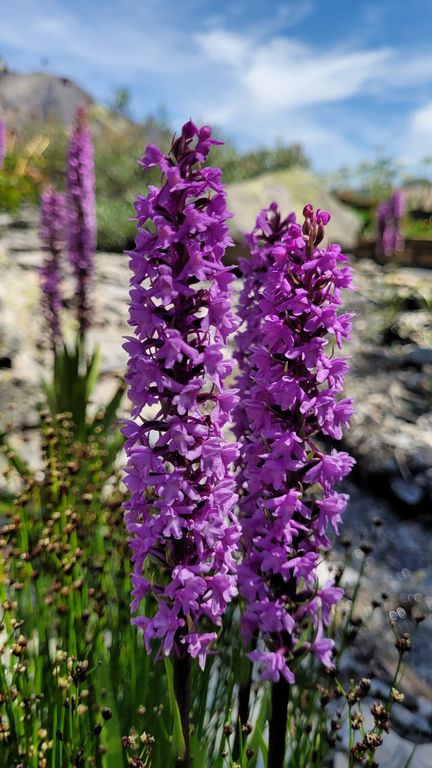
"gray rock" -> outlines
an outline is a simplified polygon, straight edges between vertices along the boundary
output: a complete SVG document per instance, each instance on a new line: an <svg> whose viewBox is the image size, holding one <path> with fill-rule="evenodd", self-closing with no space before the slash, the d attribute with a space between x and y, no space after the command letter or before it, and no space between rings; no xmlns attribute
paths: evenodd
<svg viewBox="0 0 432 768"><path fill-rule="evenodd" d="M402 738L393 732L384 736L384 741L377 753L377 762L384 768L388 766L392 768L406 768L407 761L411 758L410 768L431 768L432 764L432 744L429 743L416 746L411 742Z"/></svg>
<svg viewBox="0 0 432 768"><path fill-rule="evenodd" d="M40 248L38 251L36 243L36 251L34 248L34 243L30 242L26 244L21 243L22 248L14 248L10 247L10 251L16 251L14 258L17 264L23 269L38 271L45 258L44 253Z"/></svg>
<svg viewBox="0 0 432 768"><path fill-rule="evenodd" d="M0 212L0 228L4 229L10 227L13 221L13 218L11 214L4 212Z"/></svg>
<svg viewBox="0 0 432 768"><path fill-rule="evenodd" d="M66 124L72 123L76 110L80 105L91 106L93 99L82 89L69 79L45 73L39 73L21 74L8 71L0 73L0 105L2 113L8 118L13 119L15 125L29 124L30 120L41 120L54 119Z"/></svg>
<svg viewBox="0 0 432 768"><path fill-rule="evenodd" d="M397 498L401 500L404 503L410 506L416 506L423 500L425 493L423 488L419 486L416 482L407 480L403 478L396 478L391 481L391 487Z"/></svg>
<svg viewBox="0 0 432 768"><path fill-rule="evenodd" d="M358 472L368 481L370 477L379 480L383 491L407 505L427 507L432 498L432 489L424 475L432 466L432 431L429 366L425 364L431 355L430 344L432 315L429 310L399 311L398 298L394 306L392 297L401 289L420 294L428 304L432 299L432 271L403 268L386 272L375 265L360 262L355 265L355 279L357 291L347 299L347 309L356 313L350 350L351 358L351 372L347 379L347 394L354 399L355 410L351 429L344 434L345 445L358 461ZM416 343L393 343L391 347L383 344L382 329L396 324L403 326L403 335ZM414 361L416 365L408 365L407 361Z"/></svg>
<svg viewBox="0 0 432 768"><path fill-rule="evenodd" d="M418 181L409 184L402 189L408 210L413 211L421 211L427 213L432 213L432 186L429 181Z"/></svg>
<svg viewBox="0 0 432 768"><path fill-rule="evenodd" d="M371 686L370 693L374 698L382 700L386 700L390 693L391 689L391 685L383 681L375 678L371 680Z"/></svg>
<svg viewBox="0 0 432 768"><path fill-rule="evenodd" d="M432 701L421 694L417 699L417 704L419 713L432 722Z"/></svg>
<svg viewBox="0 0 432 768"><path fill-rule="evenodd" d="M391 718L399 734L405 736L413 738L420 736L428 738L432 738L432 728L426 717L418 712L413 712L401 704L395 703L392 709Z"/></svg>
<svg viewBox="0 0 432 768"><path fill-rule="evenodd" d="M416 347L406 354L403 360L403 365L411 365L417 367L421 367L432 364L432 348Z"/></svg>
<svg viewBox="0 0 432 768"><path fill-rule="evenodd" d="M348 768L349 764L348 758L346 754L342 752L338 752L335 754L334 761L334 768Z"/></svg>

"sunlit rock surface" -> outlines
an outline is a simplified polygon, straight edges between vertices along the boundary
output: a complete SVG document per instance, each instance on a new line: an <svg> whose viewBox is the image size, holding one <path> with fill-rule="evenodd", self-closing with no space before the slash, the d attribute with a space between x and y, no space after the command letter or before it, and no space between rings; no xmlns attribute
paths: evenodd
<svg viewBox="0 0 432 768"><path fill-rule="evenodd" d="M361 220L349 207L339 201L330 191L319 177L303 167L294 167L287 170L282 170L264 174L256 177L229 185L227 189L228 209L235 215L231 222L231 233L236 243L241 244L244 233L253 229L257 212L274 201L278 202L280 209L284 215L294 210L300 217L305 203L310 202L316 208L320 208L331 212L332 219L326 229L326 233L332 241L339 242L346 248L353 248L357 244L361 226Z"/></svg>

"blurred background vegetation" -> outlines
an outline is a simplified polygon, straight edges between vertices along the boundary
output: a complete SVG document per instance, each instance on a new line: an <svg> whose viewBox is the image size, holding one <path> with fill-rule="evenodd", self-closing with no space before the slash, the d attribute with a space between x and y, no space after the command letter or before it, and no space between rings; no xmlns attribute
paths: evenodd
<svg viewBox="0 0 432 768"><path fill-rule="evenodd" d="M155 143L166 149L170 146L173 133L162 112L156 117L150 117L139 125L128 120L128 94L126 89L119 89L115 96L112 110L96 105L89 110L95 150L95 159L98 229L98 249L110 251L121 251L133 245L135 226L132 220L134 196L148 185L159 181L157 172L146 174L145 179L138 161L148 143ZM23 203L38 203L42 187L49 182L64 190L67 147L69 129L64 124L54 121L34 121L8 135L8 151L4 167L0 171L0 210L15 213ZM262 173L298 165L307 166L307 160L300 145L286 146L281 144L272 149L263 148L243 153L239 152L229 139L224 138L225 144L215 149L213 161L224 169L224 180L228 183L254 177Z"/></svg>
<svg viewBox="0 0 432 768"><path fill-rule="evenodd" d="M120 87L114 94L110 108L93 103L89 110L95 149L96 182L99 250L120 252L131 247L134 241L133 200L136 193L145 193L147 184L158 183L158 172L143 175L138 161L148 143L155 143L168 150L173 136L173 131L163 110L141 123L133 123L129 116L129 91ZM8 152L4 166L0 171L0 211L15 212L24 204L37 204L44 185L52 181L60 190L64 189L67 147L69 128L58 120L42 120L35 118L8 132ZM378 151L373 159L352 167L344 167L324 180L336 193L340 200L356 210L362 220L362 236L373 239L375 231L375 215L377 203L389 196L395 187L403 185L414 203L409 205L403 224L405 238L431 238L432 185L427 178L408 178L400 164ZM224 133L215 127L214 134L225 142L222 146L213 148L212 160L222 168L225 183L229 184L254 178L262 174L298 166L309 167L309 161L301 145L280 143L271 148L258 147L254 150L241 152ZM424 165L426 177L431 163L426 159ZM416 206L416 193L422 199ZM425 196L431 205L424 205Z"/></svg>

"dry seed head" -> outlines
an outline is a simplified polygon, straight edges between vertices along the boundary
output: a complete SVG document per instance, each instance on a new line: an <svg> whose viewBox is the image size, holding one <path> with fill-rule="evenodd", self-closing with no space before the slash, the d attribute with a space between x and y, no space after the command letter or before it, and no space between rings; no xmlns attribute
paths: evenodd
<svg viewBox="0 0 432 768"><path fill-rule="evenodd" d="M410 637L408 633L403 633L402 637L398 637L395 643L396 649L402 654L410 650L411 650L411 641Z"/></svg>
<svg viewBox="0 0 432 768"><path fill-rule="evenodd" d="M401 702L403 701L405 697L403 693L397 690L396 688L392 687L391 692L391 696L394 702Z"/></svg>
<svg viewBox="0 0 432 768"><path fill-rule="evenodd" d="M142 743L146 746L151 746L155 741L154 737L144 731L140 736L140 739Z"/></svg>

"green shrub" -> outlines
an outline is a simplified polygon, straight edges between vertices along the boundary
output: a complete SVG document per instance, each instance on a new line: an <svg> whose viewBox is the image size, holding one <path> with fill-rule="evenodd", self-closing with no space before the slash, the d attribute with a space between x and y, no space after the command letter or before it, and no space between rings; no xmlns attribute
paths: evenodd
<svg viewBox="0 0 432 768"><path fill-rule="evenodd" d="M98 239L98 246L99 250L114 252L120 252L133 247L136 230L135 222L129 220L133 214L132 200L102 198L98 198L97 203Z"/></svg>
<svg viewBox="0 0 432 768"><path fill-rule="evenodd" d="M133 198L138 193L145 193L148 183L158 183L158 172L147 173L145 181L138 161L148 143L155 143L168 150L173 133L164 120L149 118L142 124L134 124L119 114L97 105L90 112L91 125L94 142L98 229L98 249L119 252L133 246L135 226L129 219L133 214ZM53 122L33 123L12 136L13 147L0 174L0 210L15 212L23 202L38 203L42 188L51 182L60 190L64 189L68 136L68 129L63 125ZM260 148L253 151L241 152L226 138L225 145L215 148L214 163L222 168L225 182L230 183L294 165L307 165L307 160L300 145L287 146L280 144L273 148ZM224 139L218 130L217 135Z"/></svg>

